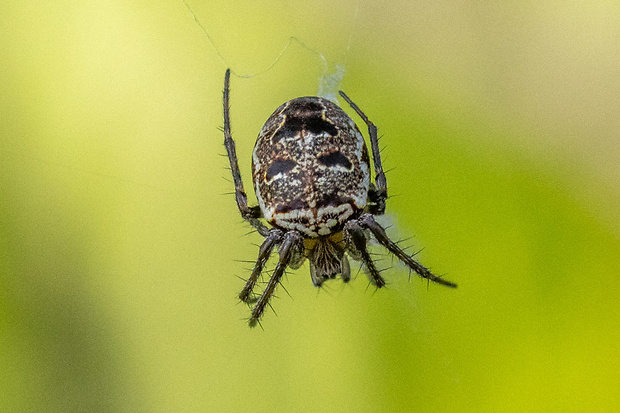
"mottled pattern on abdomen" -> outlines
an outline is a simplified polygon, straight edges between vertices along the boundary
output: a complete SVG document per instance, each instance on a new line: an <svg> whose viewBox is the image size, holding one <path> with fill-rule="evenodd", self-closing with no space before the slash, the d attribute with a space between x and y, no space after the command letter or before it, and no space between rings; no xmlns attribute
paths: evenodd
<svg viewBox="0 0 620 413"><path fill-rule="evenodd" d="M369 184L368 152L362 135L348 115L335 104L325 99L316 97L302 97L290 101L279 107L266 122L259 135L253 153L253 182L263 217L274 225L286 229L296 229L309 237L325 236L341 230L344 222L359 215L366 206Z"/></svg>

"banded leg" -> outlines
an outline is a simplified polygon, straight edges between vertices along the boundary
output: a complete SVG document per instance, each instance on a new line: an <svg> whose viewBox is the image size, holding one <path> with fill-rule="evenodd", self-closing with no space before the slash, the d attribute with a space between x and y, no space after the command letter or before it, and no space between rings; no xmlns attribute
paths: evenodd
<svg viewBox="0 0 620 413"><path fill-rule="evenodd" d="M240 300L246 303L250 303L254 301L251 295L258 279L275 246L282 238L282 230L275 229L270 230L269 234L260 247L258 257L250 277L243 288L239 295Z"/></svg>
<svg viewBox="0 0 620 413"><path fill-rule="evenodd" d="M367 245L367 240L362 227L355 219L346 223L344 230L345 234L345 241L348 245L348 249L361 258L366 270L371 283L376 287L381 288L387 284L377 269L366 247Z"/></svg>
<svg viewBox="0 0 620 413"><path fill-rule="evenodd" d="M371 214L366 213L361 216L359 220L362 224L364 226L370 230L380 244L386 248L400 260L421 277L429 280L452 288L457 288L456 284L443 279L431 273L431 271L416 261L389 238L382 226L376 222Z"/></svg>
<svg viewBox="0 0 620 413"><path fill-rule="evenodd" d="M267 237L269 233L269 229L259 221L261 214L259 206L248 207L247 196L243 184L238 163L235 146L230 127L229 87L230 81L230 69L226 69L223 94L224 124L224 144L226 148L235 187L235 197L238 208L243 218L247 221L263 236Z"/></svg>
<svg viewBox="0 0 620 413"><path fill-rule="evenodd" d="M262 315L267 305L282 277L289 263L291 258L299 247L303 240L302 236L296 231L292 230L285 233L282 239L282 242L279 248L279 260L267 285L261 296L253 309L249 322L250 327L254 327Z"/></svg>
<svg viewBox="0 0 620 413"><path fill-rule="evenodd" d="M369 196L370 200L375 202L375 207L371 212L375 215L382 215L385 211L387 196L387 182L385 174L382 167L381 158L378 140L377 127L368 118L363 112L343 91L339 91L340 94L344 99L355 111L367 125L370 138L375 174L375 185L371 185Z"/></svg>

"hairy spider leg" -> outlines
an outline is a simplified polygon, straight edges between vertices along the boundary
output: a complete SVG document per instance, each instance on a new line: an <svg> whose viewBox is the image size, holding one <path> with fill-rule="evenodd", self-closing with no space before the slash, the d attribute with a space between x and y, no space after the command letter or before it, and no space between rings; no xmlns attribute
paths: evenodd
<svg viewBox="0 0 620 413"><path fill-rule="evenodd" d="M359 219L363 226L369 229L380 244L386 248L407 266L421 277L429 280L452 288L457 288L456 284L443 279L431 273L431 271L416 261L389 238L384 229L380 224L375 221L374 217L370 214L367 213L362 215Z"/></svg>
<svg viewBox="0 0 620 413"><path fill-rule="evenodd" d="M381 276L367 250L367 239L363 228L357 220L352 220L346 223L344 230L345 234L345 240L348 249L354 251L361 259L363 263L370 281L375 287L380 288L386 285L385 279Z"/></svg>
<svg viewBox="0 0 620 413"><path fill-rule="evenodd" d="M278 229L272 229L260 247L258 257L251 274L245 285L239 295L239 298L242 302L249 303L256 301L252 296L252 292L261 273L272 252L273 248L282 240L282 231Z"/></svg>
<svg viewBox="0 0 620 413"><path fill-rule="evenodd" d="M373 215L380 215L384 214L386 206L386 202L388 195L387 190L387 182L385 174L383 170L378 140L377 128L364 113L343 91L339 91L340 94L344 99L354 110L367 125L370 138L371 148L373 156L375 175L375 185L371 185L369 192L369 200L373 202L374 204L370 211Z"/></svg>
<svg viewBox="0 0 620 413"><path fill-rule="evenodd" d="M281 279L296 249L303 247L303 239L300 233L295 230L290 230L285 233L283 237L282 242L279 248L279 259L275 269L262 295L261 295L252 311L249 321L250 327L254 327L258 322L275 291L275 290Z"/></svg>
<svg viewBox="0 0 620 413"><path fill-rule="evenodd" d="M223 95L224 117L224 144L226 148L235 187L235 197L238 208L243 218L247 221L264 237L269 236L269 229L262 223L259 220L261 213L259 206L249 207L238 163L235 146L235 143L232 137L230 122L229 91L230 77L230 69L226 69Z"/></svg>

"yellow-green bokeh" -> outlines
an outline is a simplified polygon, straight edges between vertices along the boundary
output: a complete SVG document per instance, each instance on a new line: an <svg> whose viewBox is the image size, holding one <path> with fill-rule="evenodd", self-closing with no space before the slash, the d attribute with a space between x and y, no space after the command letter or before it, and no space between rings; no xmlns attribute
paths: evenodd
<svg viewBox="0 0 620 413"><path fill-rule="evenodd" d="M2 411L480 411L613 411L620 403L620 314L618 310L620 255L620 125L619 6L612 2L503 2L493 5L471 2L230 2L189 2L220 53L200 30L181 0L67 2L4 2L0 7L0 406ZM235 299L246 275L261 238L242 223L234 204L222 144L221 89L226 64L239 74L262 73L251 78L232 77L232 123L247 190L251 149L262 123L284 100L317 92L322 62L310 48L324 55L332 71L337 63L346 68L342 86L380 128L391 195L388 205L392 236L407 238L421 260L460 285L456 291L412 279L397 265L385 272L390 288L373 292L362 272L348 285L335 281L319 292L312 286L307 266L289 274L278 297L260 329L250 330L243 320L250 310ZM308 47L292 42L275 65L271 65L293 35ZM391 258L381 255L381 266L391 267Z"/></svg>

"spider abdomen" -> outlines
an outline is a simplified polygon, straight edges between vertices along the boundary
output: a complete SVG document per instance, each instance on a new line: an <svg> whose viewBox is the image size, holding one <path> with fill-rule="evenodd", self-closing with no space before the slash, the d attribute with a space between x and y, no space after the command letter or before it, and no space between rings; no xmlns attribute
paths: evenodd
<svg viewBox="0 0 620 413"><path fill-rule="evenodd" d="M317 97L301 97L289 101L279 107L268 119L259 133L253 153L253 183L263 217L273 225L286 230L294 229L311 238L329 235L340 231L347 221L360 215L366 206L370 181L368 152L363 137L354 122L340 107L328 100Z"/></svg>

